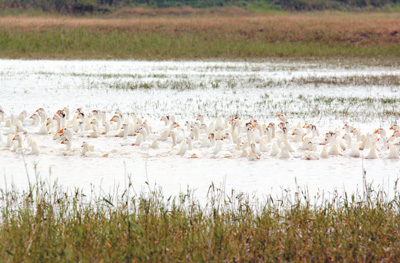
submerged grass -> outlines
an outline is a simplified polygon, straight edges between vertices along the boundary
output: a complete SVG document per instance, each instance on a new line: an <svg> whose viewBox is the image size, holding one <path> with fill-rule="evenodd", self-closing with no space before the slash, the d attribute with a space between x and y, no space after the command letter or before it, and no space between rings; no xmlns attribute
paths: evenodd
<svg viewBox="0 0 400 263"><path fill-rule="evenodd" d="M301 85L305 85L310 84L319 85L323 84L345 86L343 85L352 86L400 86L400 76L393 74L383 74L381 75L375 75L377 76L369 75L364 75L344 76L336 77L338 76L324 77L318 77L310 76L306 77L294 78L289 81L291 83L295 83Z"/></svg>
<svg viewBox="0 0 400 263"><path fill-rule="evenodd" d="M287 58L332 58L336 57L351 58L362 58L397 61L400 56L400 20L397 15L390 14L350 15L330 13L326 14L287 14L250 17L246 16L228 17L146 18L114 19L55 17L0 17L0 57L14 58L99 59L259 59L282 57Z"/></svg>
<svg viewBox="0 0 400 263"><path fill-rule="evenodd" d="M136 194L131 184L120 194L98 194L94 191L87 197L81 190L67 191L58 186L39 182L30 186L29 191L1 190L0 262L143 262L183 261L188 262L256 262L296 261L335 262L339 261L354 262L369 262L374 261L395 262L400 260L400 216L399 212L400 200L396 182L393 199L383 191L374 191L366 184L362 194L340 195L335 191L327 200L322 194L310 199L308 191L284 192L280 198L268 196L263 202L240 193L227 193L211 184L205 206L194 198L193 192L182 193L176 197L165 197L160 189Z"/></svg>

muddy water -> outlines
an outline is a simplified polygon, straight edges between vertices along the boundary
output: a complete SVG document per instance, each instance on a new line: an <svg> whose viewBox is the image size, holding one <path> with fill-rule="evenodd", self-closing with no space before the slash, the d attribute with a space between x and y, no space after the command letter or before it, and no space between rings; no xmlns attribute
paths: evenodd
<svg viewBox="0 0 400 263"><path fill-rule="evenodd" d="M346 68L313 64L210 62L149 62L127 61L38 61L0 60L0 103L7 115L16 114L24 110L31 114L39 107L44 107L50 114L66 106L72 109L80 107L85 111L96 109L105 110L110 117L116 109L126 112L134 112L148 120L155 130L163 128L159 119L161 115L174 114L180 123L194 119L197 114L203 114L208 122L219 116L238 114L246 118L253 116L263 123L277 122L276 113L285 112L293 123L309 121L315 123L324 131L341 128L344 123L350 123L368 133L381 126L388 130L395 118L383 113L393 109L400 96L396 85L332 85L321 83L303 85L293 84L290 80L294 78L363 76L400 75L400 70L380 68ZM199 198L204 198L211 183L224 184L225 188L254 194L260 197L271 193L279 195L283 189L293 188L297 185L308 188L311 194L321 191L346 190L351 192L362 187L362 170L367 170L367 179L388 189L399 175L400 162L382 158L375 160L365 160L342 157L333 157L323 160L307 161L294 157L284 160L263 155L260 161L250 162L245 158L221 159L210 158L209 150L203 150L204 159L187 159L171 153L169 144L161 145L159 150L133 149L121 146L119 138L88 139L99 154L108 153L109 158L73 156L63 156L64 146L48 137L35 136L42 152L37 156L26 156L29 176L34 180L34 163L41 177L46 180L56 180L65 187L81 187L88 191L93 187L101 187L106 193L124 187L127 177L131 177L136 190L147 189L146 181L163 189L166 195L175 195L191 187ZM0 167L6 180L0 180L0 186L13 183L18 187L26 187L27 176L21 155L3 149L0 153ZM364 103L345 100L352 97L365 98ZM79 148L84 138L77 138L72 147ZM380 103L379 99L394 99L388 103ZM8 131L3 122L1 130L4 134ZM29 133L34 133L36 129L27 127ZM334 102L328 103L326 98L332 98ZM368 105L370 99L375 102Z"/></svg>

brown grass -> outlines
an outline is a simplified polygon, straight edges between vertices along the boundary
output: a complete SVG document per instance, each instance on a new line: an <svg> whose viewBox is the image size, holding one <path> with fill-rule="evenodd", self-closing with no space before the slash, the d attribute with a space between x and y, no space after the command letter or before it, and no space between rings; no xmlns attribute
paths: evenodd
<svg viewBox="0 0 400 263"><path fill-rule="evenodd" d="M262 15L253 13L253 16L245 15L211 15L165 16L136 16L128 18L68 17L50 17L8 16L0 17L0 57L10 58L105 59L261 59L277 57L294 58L347 58L351 59L364 58L385 62L389 59L397 61L400 57L400 16L393 13L389 14L377 13L370 14L340 13L311 13Z"/></svg>
<svg viewBox="0 0 400 263"><path fill-rule="evenodd" d="M154 8L136 7L134 8L126 7L118 10L109 15L108 17L113 18L120 18L145 17L176 16L216 16L214 15L223 16L247 16L252 15L252 12L235 6L229 7L209 9L193 8L189 6L177 8Z"/></svg>
<svg viewBox="0 0 400 263"><path fill-rule="evenodd" d="M260 39L269 42L284 42L310 41L359 43L367 45L384 45L396 43L400 43L400 16L396 14L363 14L355 15L329 14L322 15L298 14L249 17L244 16L238 17L177 17L171 18L165 17L120 19L116 18L107 19L91 18L49 17L0 17L0 29L16 29L24 31L42 31L51 29L64 28L68 29L84 27L96 31L104 32L117 31L129 32L170 33L176 34L183 33L214 33L220 36L233 33L248 39ZM142 9L136 9L136 13ZM170 12L166 9L162 12Z"/></svg>

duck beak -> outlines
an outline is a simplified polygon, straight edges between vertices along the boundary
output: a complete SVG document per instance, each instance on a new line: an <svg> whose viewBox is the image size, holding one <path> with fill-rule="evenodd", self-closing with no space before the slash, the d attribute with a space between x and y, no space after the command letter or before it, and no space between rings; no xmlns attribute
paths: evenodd
<svg viewBox="0 0 400 263"><path fill-rule="evenodd" d="M132 143L132 146L135 146L135 143Z"/></svg>
<svg viewBox="0 0 400 263"><path fill-rule="evenodd" d="M374 134L377 134L379 129L376 129L374 132Z"/></svg>
<svg viewBox="0 0 400 263"><path fill-rule="evenodd" d="M16 140L16 138L14 136L12 140Z"/></svg>
<svg viewBox="0 0 400 263"><path fill-rule="evenodd" d="M389 130L394 130L394 127L392 125Z"/></svg>
<svg viewBox="0 0 400 263"><path fill-rule="evenodd" d="M294 136L295 134L293 131L292 135Z"/></svg>
<svg viewBox="0 0 400 263"><path fill-rule="evenodd" d="M63 133L63 129L61 129L56 133Z"/></svg>
<svg viewBox="0 0 400 263"><path fill-rule="evenodd" d="M256 126L256 124L253 124L252 127L255 128Z"/></svg>
<svg viewBox="0 0 400 263"><path fill-rule="evenodd" d="M162 118L160 118L160 121L162 121Z"/></svg>
<svg viewBox="0 0 400 263"><path fill-rule="evenodd" d="M65 144L64 141L61 141L61 144Z"/></svg>
<svg viewBox="0 0 400 263"><path fill-rule="evenodd" d="M113 116L110 120L110 121L114 121L114 117Z"/></svg>
<svg viewBox="0 0 400 263"><path fill-rule="evenodd" d="M33 116L30 116L30 119L33 119Z"/></svg>
<svg viewBox="0 0 400 263"><path fill-rule="evenodd" d="M282 116L280 115L282 114L277 114L278 117Z"/></svg>
<svg viewBox="0 0 400 263"><path fill-rule="evenodd" d="M343 136L342 139L345 139L345 136Z"/></svg>

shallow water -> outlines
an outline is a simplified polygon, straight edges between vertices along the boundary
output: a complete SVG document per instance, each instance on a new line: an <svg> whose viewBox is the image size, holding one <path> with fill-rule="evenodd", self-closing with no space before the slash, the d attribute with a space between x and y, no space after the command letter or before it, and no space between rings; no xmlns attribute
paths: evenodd
<svg viewBox="0 0 400 263"><path fill-rule="evenodd" d="M216 117L237 114L246 118L253 116L262 122L277 122L276 113L286 113L292 122L314 122L323 130L341 127L346 121L370 133L380 126L388 129L395 118L385 113L399 104L395 101L387 103L365 103L342 100L328 104L323 100L317 100L322 96L330 98L346 98L353 97L377 100L384 98L400 99L399 87L393 85L371 86L342 86L322 84L308 85L296 85L283 81L297 77L314 77L379 76L385 74L400 75L400 70L381 68L345 68L338 66L298 63L185 62L97 61L42 61L0 60L0 88L1 105L7 114L13 113L17 114L24 109L30 114L41 106L51 113L68 105L72 109L80 107L87 111L94 109L106 110L110 115L118 108L124 112L134 112L147 119L154 128L163 127L158 118L166 114L175 114L180 123L193 118L202 113L208 121ZM194 189L199 198L204 198L211 183L223 184L227 191L233 189L261 197L271 193L279 195L283 189L292 189L297 185L308 188L311 195L321 190L331 193L334 189L352 191L362 188L363 167L367 172L367 179L390 190L399 175L400 162L386 159L365 160L342 157L332 157L326 160L306 161L296 158L282 160L265 156L260 161L250 162L245 158L227 159L188 159L169 154L165 147L160 150L134 150L120 146L118 139L89 139L99 152L110 153L110 158L94 158L62 155L63 146L49 138L39 138L42 153L38 156L26 156L30 179L34 180L33 164L37 162L40 175L45 180L57 180L62 186L89 189L94 186L109 192L118 186L123 188L129 175L136 190L147 189L146 181L163 189L166 195L175 195L189 188ZM0 154L0 166L6 180L0 180L0 186L13 183L18 187L26 187L27 177L21 155L3 150ZM79 147L83 138L73 146Z"/></svg>

